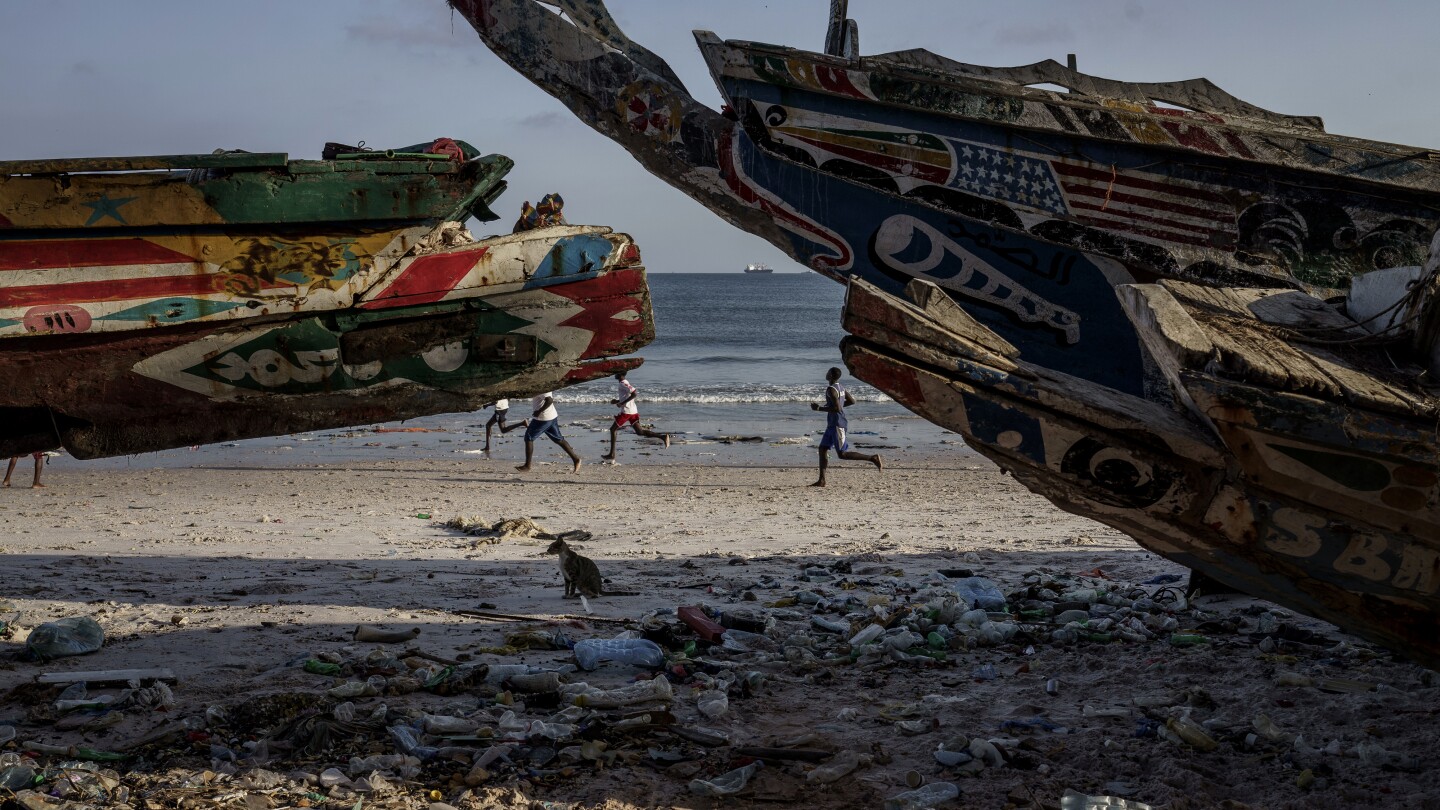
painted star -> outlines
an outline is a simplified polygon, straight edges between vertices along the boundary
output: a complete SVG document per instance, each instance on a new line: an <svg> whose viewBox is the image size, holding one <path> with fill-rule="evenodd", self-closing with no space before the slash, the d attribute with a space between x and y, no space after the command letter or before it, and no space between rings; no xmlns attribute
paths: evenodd
<svg viewBox="0 0 1440 810"><path fill-rule="evenodd" d="M139 198L137 197L127 197L115 199L108 198L108 194L103 194L100 198L92 202L80 204L89 208L93 211L85 225L89 226L97 223L109 216L122 224L128 224L119 211L121 207Z"/></svg>

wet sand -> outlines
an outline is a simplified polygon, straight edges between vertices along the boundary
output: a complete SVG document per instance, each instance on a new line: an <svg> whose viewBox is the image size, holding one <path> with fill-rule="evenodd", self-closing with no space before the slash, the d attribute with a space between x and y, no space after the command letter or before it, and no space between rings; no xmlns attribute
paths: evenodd
<svg viewBox="0 0 1440 810"><path fill-rule="evenodd" d="M879 616L924 600L944 569L968 568L1012 591L1030 574L1061 577L1100 570L1099 586L1120 588L1179 569L1103 526L1057 511L972 454L894 458L883 475L860 463L836 463L828 490L811 489L813 466L649 463L630 439L618 467L591 463L572 476L552 447L539 447L535 472L515 473L517 442L508 440L496 457L382 457L311 466L285 458L162 469L87 466L64 459L47 471L47 490L0 490L0 539L7 573L0 618L19 612L18 632L3 648L0 688L12 693L0 715L24 740L107 749L178 718L276 693L321 691L335 683L297 666L315 655L362 656L373 646L350 641L357 623L421 630L413 648L444 658L546 665L569 661L565 652L487 653L517 628L563 629L572 639L614 636L623 620L684 605L755 609L811 589L836 600L850 594ZM771 763L732 805L870 807L905 789L906 774L960 785L963 807L1056 806L1064 790L1124 794L1157 807L1212 807L1228 800L1258 807L1432 807L1440 794L1412 764L1440 759L1434 724L1440 693L1428 673L1307 619L1278 614L1286 623L1323 637L1323 643L1259 642L1253 633L1266 606L1241 597L1209 597L1203 614L1177 613L1182 632L1208 620L1236 623L1203 631L1210 643L1181 649L1165 641L1061 644L1044 639L950 651L946 664L927 667L870 659L825 663L747 662L766 677L752 696L732 696L727 717L702 719L687 685L676 685L675 721L715 728L741 747L813 733L809 746L861 753L874 762L830 785L805 780L811 765ZM519 783L508 772L468 791L445 776L468 765L430 767L386 801L423 808L432 789L458 807L527 806L522 796L559 806L718 807L686 790L691 778L745 763L729 747L701 748L668 737L638 744L609 768L582 761L570 775ZM40 672L156 666L174 669L176 709L162 713L129 712L123 724L94 732L60 731L33 709L40 693L24 685ZM610 589L639 593L590 599L593 615L563 596L556 559L542 554L548 541L513 536L489 545L438 524L455 516L527 517L552 532L580 530ZM42 664L18 659L19 641L38 623L76 614L94 617L108 633L101 652ZM937 765L934 750L960 736L998 741L1008 763L966 777ZM1182 715L1204 725L1219 745L1209 753L1155 737L1153 720ZM477 709L489 701L417 693L384 700L437 713ZM162 782L214 765L198 743L158 765ZM1359 694L1277 684L1284 673L1381 685ZM454 613L475 610L529 616L581 615L585 621L554 624L490 621ZM635 670L606 667L570 677L606 687L625 685ZM803 582L806 569L851 560L852 575ZM1269 716L1282 737L1245 742L1258 714ZM649 748L679 751L693 761L672 765L648 760ZM324 757L270 764L269 768L318 772ZM817 633L801 619L777 631Z"/></svg>

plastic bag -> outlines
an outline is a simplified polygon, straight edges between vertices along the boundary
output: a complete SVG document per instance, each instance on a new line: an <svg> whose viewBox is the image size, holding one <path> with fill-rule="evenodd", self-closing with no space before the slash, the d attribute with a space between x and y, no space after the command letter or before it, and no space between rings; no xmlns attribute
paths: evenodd
<svg viewBox="0 0 1440 810"><path fill-rule="evenodd" d="M689 784L690 791L696 795L710 797L730 795L737 793L744 789L756 771L762 767L762 761L758 760L750 764L723 774L708 781L700 779L694 779Z"/></svg>
<svg viewBox="0 0 1440 810"><path fill-rule="evenodd" d="M657 668L664 665L665 661L664 651L655 643L644 639L627 639L589 639L576 642L574 652L577 664L581 670L594 670L603 660L651 668Z"/></svg>
<svg viewBox="0 0 1440 810"><path fill-rule="evenodd" d="M70 617L40 625L31 632L26 642L27 649L36 657L44 659L86 654L99 650L104 642L104 630L96 621L88 617Z"/></svg>

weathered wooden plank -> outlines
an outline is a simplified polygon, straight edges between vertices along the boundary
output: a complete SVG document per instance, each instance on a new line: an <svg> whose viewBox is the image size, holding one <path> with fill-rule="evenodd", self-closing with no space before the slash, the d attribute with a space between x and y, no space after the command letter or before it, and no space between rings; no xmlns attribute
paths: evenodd
<svg viewBox="0 0 1440 810"><path fill-rule="evenodd" d="M288 161L288 153L225 153L220 154L166 155L123 157L102 157L0 161L0 175L157 170L201 168L284 168Z"/></svg>

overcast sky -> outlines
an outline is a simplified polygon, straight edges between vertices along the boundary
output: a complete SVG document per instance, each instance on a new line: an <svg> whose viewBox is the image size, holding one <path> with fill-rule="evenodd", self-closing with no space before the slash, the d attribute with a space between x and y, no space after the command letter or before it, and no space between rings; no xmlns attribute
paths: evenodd
<svg viewBox="0 0 1440 810"><path fill-rule="evenodd" d="M800 267L766 242L738 231L640 168L620 149L495 58L443 0L130 0L0 0L0 159L209 152L217 147L289 152L293 158L317 158L325 141L397 147L448 135L516 160L494 229L507 231L522 202L558 190L570 222L604 224L635 235L651 272L733 272L757 260L786 272ZM1236 96L1281 113L1324 116L1329 132L1439 148L1436 37L1440 30L1440 3L1433 0L1208 0L850 0L864 54L922 47L964 62L1013 66L1077 52L1081 70L1111 79L1161 81L1206 76ZM689 33L693 29L817 50L822 46L829 0L611 0L608 5L629 36L666 58L698 99L717 107L720 100Z"/></svg>

